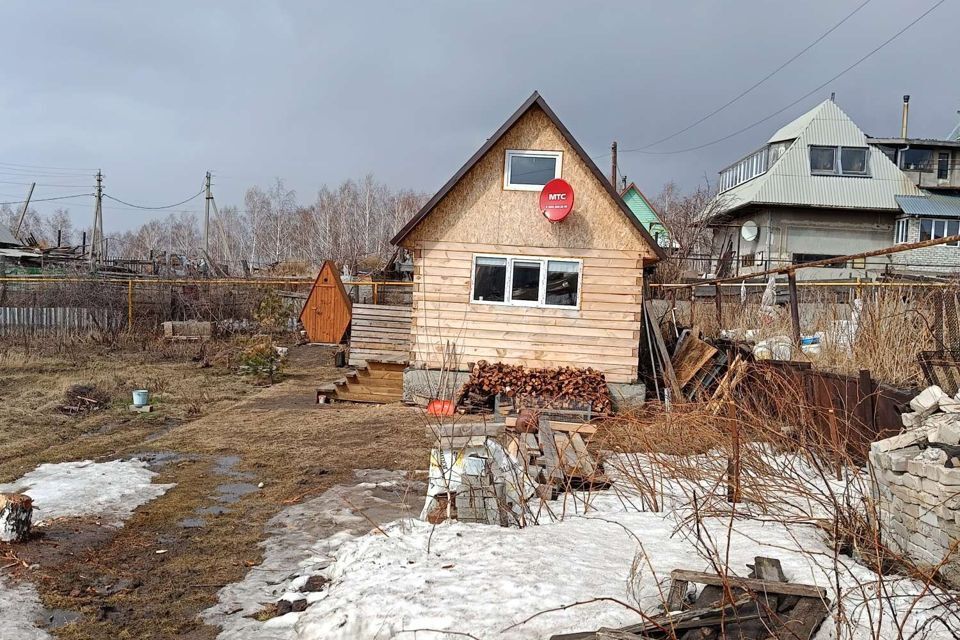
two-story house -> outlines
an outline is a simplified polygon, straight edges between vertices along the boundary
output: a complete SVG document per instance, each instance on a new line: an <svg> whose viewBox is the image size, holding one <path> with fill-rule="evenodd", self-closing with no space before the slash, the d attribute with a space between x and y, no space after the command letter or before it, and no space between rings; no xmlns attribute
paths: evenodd
<svg viewBox="0 0 960 640"><path fill-rule="evenodd" d="M872 145L864 133L832 99L823 102L775 132L764 145L720 172L717 195L706 214L714 233L714 255L728 260L730 274L747 275L767 269L868 251L893 245L896 221L902 214L897 198L901 196L920 196L924 194L879 146ZM880 257L798 271L798 277L809 279L844 279L879 275L895 264L891 257Z"/></svg>

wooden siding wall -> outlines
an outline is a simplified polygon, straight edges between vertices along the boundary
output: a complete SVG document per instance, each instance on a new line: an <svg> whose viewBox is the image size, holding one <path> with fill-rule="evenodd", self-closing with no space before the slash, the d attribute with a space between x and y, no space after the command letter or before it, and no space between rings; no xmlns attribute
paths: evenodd
<svg viewBox="0 0 960 640"><path fill-rule="evenodd" d="M350 352L349 363L353 365L372 362L407 363L410 354L411 334L411 308L406 306L354 304L352 310Z"/></svg>
<svg viewBox="0 0 960 640"><path fill-rule="evenodd" d="M638 352L642 322L642 254L638 251L595 249L524 247L503 245L420 241L415 251L411 362L418 366L439 367L445 343L451 341L456 344L462 370L480 359L535 367L591 367L605 372L608 382L634 382L637 377ZM476 253L580 258L583 262L580 310L470 304L472 257Z"/></svg>

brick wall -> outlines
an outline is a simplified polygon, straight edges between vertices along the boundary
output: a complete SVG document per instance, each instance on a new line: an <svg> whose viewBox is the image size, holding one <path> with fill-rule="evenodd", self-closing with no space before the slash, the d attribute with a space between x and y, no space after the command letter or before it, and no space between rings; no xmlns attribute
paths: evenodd
<svg viewBox="0 0 960 640"><path fill-rule="evenodd" d="M960 247L940 246L913 250L891 255L894 265L901 265L905 268L918 271L945 272L960 270ZM912 217L909 221L907 242L916 242L920 240L920 219Z"/></svg>
<svg viewBox="0 0 960 640"><path fill-rule="evenodd" d="M874 499L884 543L891 549L907 556L920 566L936 566L949 556L949 560L941 569L941 576L956 587L960 587L960 553L950 554L951 546L960 543L960 468L945 467L947 456L943 449L928 446L924 427L874 444L870 456Z"/></svg>

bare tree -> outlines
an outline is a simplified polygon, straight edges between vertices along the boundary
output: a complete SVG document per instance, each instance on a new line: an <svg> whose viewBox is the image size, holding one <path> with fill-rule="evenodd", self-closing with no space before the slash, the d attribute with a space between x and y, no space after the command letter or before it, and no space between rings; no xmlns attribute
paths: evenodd
<svg viewBox="0 0 960 640"><path fill-rule="evenodd" d="M669 259L659 264L657 268L656 279L661 282L676 282L684 277L708 271L711 263L712 239L712 231L707 225L709 219L720 206L712 188L708 185L701 185L692 191L685 194L672 180L665 185L654 199L654 205L667 231L669 239L668 255Z"/></svg>

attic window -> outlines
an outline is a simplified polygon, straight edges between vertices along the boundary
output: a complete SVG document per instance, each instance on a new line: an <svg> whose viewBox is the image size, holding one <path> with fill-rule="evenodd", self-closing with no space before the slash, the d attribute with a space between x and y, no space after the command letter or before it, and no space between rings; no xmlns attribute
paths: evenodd
<svg viewBox="0 0 960 640"><path fill-rule="evenodd" d="M562 152L553 151L506 150L504 177L504 189L519 190L540 191L545 184L551 180L561 176Z"/></svg>
<svg viewBox="0 0 960 640"><path fill-rule="evenodd" d="M868 165L867 147L844 147L810 146L810 166L812 174L819 175L868 176Z"/></svg>

